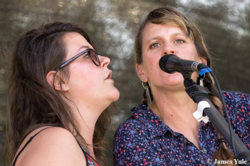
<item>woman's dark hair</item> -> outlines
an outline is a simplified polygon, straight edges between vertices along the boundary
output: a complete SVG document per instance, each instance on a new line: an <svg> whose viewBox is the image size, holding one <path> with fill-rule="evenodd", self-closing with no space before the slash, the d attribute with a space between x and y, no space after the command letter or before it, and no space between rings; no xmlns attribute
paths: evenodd
<svg viewBox="0 0 250 166"><path fill-rule="evenodd" d="M10 164L20 145L26 136L32 131L43 126L55 126L65 128L73 134L84 149L88 150L88 146L86 142L79 132L79 127L70 109L69 105L66 104L65 99L61 98L54 88L47 83L46 76L48 72L56 69L65 60L66 54L66 47L62 37L69 32L76 32L80 34L93 46L93 44L88 34L79 26L73 23L55 22L42 26L38 29L32 30L22 35L19 39L12 55L11 73L9 82L8 95L7 130L7 139L4 159L8 158ZM105 132L111 120L111 114L113 113L113 109L106 109L101 115L97 121L93 140L94 152L97 159L101 164L105 160L103 152L102 144ZM67 67L60 70L60 75L65 78L69 77L68 69ZM68 127L73 125L73 131Z"/></svg>
<svg viewBox="0 0 250 166"><path fill-rule="evenodd" d="M207 64L211 69L212 65L211 60L211 55L210 55L206 46L202 35L200 31L194 23L178 11L170 7L161 7L150 12L146 18L142 23L140 27L136 37L134 46L135 58L135 62L138 64L142 64L143 60L142 49L142 41L143 33L145 26L149 23L167 25L173 25L178 27L182 29L185 34L194 42L198 55L203 58L207 60ZM219 95L217 90L214 85L214 81L210 75L206 73L204 81L204 86L208 88L211 93L210 98L217 108L222 115L224 116L222 109L222 105L219 99ZM226 143L221 143L219 147L215 153L214 158L221 160L233 160L234 156L228 149L225 144ZM144 91L143 95L143 99L142 103L148 106L146 98L146 92ZM223 138L223 136L219 133L215 127L216 131L219 138ZM151 99L153 100L153 95L149 86Z"/></svg>

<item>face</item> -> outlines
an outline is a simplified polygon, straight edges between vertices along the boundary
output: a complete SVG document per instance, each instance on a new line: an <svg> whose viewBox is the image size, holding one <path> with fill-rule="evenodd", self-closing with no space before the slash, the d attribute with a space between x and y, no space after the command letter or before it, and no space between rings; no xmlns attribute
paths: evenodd
<svg viewBox="0 0 250 166"><path fill-rule="evenodd" d="M179 27L171 25L162 25L158 24L148 23L145 28L143 32L142 43L142 49L143 63L137 66L137 73L140 78L143 82L149 82L151 89L158 88L165 88L170 90L179 89L184 89L183 81L184 81L182 74L176 72L173 74L169 74L161 70L159 66L159 61L162 56L166 54L174 54L183 59L192 60L200 62L204 62L198 55L194 44L192 40L185 35L185 34ZM197 73L192 73L192 79L196 81Z"/></svg>
<svg viewBox="0 0 250 166"><path fill-rule="evenodd" d="M98 55L100 62L100 66L96 66L93 62L89 56L85 56L83 55L78 58L72 62L67 66L69 69L69 79L65 84L65 93L67 97L79 106L80 105L84 105L89 107L96 106L100 103L100 105L107 106L119 98L119 92L114 86L114 82L111 78L113 72L107 68L110 62L110 58ZM78 33L74 32L66 33L63 39L66 46L66 60L71 58L83 51L89 48L94 49L87 41L83 36Z"/></svg>

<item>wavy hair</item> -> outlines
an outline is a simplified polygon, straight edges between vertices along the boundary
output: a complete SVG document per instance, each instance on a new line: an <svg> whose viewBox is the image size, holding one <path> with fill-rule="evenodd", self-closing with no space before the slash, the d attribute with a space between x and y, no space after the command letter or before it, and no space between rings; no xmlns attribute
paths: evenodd
<svg viewBox="0 0 250 166"><path fill-rule="evenodd" d="M73 23L56 22L54 23L47 24L37 29L31 30L20 37L13 52L12 56L11 73L9 81L8 96L7 127L7 135L6 146L4 156L4 162L8 157L8 161L11 163L20 145L26 136L32 131L43 126L55 126L64 128L71 132L76 138L83 148L87 150L89 146L79 132L79 126L76 122L68 104L65 103L63 98L59 96L55 89L48 84L46 80L46 75L49 71L54 70L62 63L66 56L66 46L62 39L65 34L69 32L76 32L80 34L93 46L93 44L89 36L81 27ZM100 116L96 123L94 134L93 143L94 152L98 161L101 163L105 163L105 159L103 151L103 147L104 135L111 120L111 116L114 110L114 104L112 103ZM62 77L68 78L69 76L68 68L64 68L60 70ZM68 127L73 125L73 131Z"/></svg>
<svg viewBox="0 0 250 166"><path fill-rule="evenodd" d="M142 64L143 60L142 51L142 41L143 33L145 26L149 23L167 25L173 25L178 27L182 29L185 34L193 41L197 52L199 56L207 60L207 66L212 67L211 59L211 55L210 55L205 43L202 35L200 31L195 24L180 12L170 7L161 7L150 12L142 23L140 27L135 40L134 47L135 62L138 64ZM206 73L204 81L204 86L208 88L211 93L209 97L222 116L224 116L222 109L222 105L220 101L218 91L214 85L214 81L210 75ZM225 144L226 143L221 143L214 155L214 159L223 160L233 160L234 156L231 151L229 151ZM146 98L146 93L144 90L142 104L148 105ZM219 139L223 137L214 126L213 126L217 134ZM151 99L153 100L153 96L150 87L149 87ZM197 81L200 79L199 77Z"/></svg>

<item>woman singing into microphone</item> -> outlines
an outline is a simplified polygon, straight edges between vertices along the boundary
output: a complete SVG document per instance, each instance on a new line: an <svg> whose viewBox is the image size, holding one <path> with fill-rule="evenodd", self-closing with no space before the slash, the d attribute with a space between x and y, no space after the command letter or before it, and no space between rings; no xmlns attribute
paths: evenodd
<svg viewBox="0 0 250 166"><path fill-rule="evenodd" d="M141 25L135 40L135 53L136 71L139 78L142 82L142 85L145 90L142 103L131 109L132 116L119 126L115 134L113 154L115 166L128 165L157 165L161 166L168 165L211 165L218 164L218 161L226 161L228 165L236 165L231 147L224 141L223 137L217 130L211 122L206 123L197 121L192 115L197 109L197 105L188 95L185 91L183 75L177 72L170 74L161 70L159 66L159 60L163 55L173 54L182 59L196 61L204 64L211 68L211 58L200 32L193 22L177 10L169 7L163 7L151 11ZM225 91L223 94L230 116L230 121L235 132L244 144L250 149L250 105L250 95L242 93ZM193 72L191 78L199 84L203 84L211 93L209 97L220 113L224 116L220 99L212 77L206 73L204 78L199 77L197 72Z"/></svg>

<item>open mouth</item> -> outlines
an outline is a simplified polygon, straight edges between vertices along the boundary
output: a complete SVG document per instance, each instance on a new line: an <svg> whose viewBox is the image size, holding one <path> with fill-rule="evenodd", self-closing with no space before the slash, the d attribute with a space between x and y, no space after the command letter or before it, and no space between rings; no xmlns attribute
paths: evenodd
<svg viewBox="0 0 250 166"><path fill-rule="evenodd" d="M106 79L111 79L112 75L112 71L110 71Z"/></svg>

